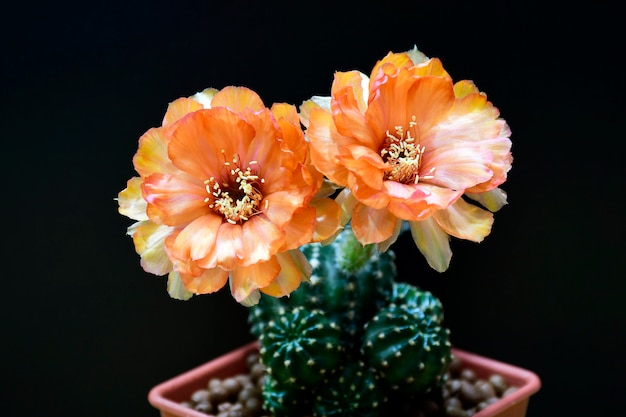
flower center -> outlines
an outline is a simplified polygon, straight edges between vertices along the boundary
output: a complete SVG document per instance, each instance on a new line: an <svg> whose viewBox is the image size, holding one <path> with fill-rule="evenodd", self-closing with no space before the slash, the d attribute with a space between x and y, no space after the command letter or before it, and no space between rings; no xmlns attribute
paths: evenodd
<svg viewBox="0 0 626 417"><path fill-rule="evenodd" d="M419 174L421 162L426 147L419 145L419 135L415 116L412 116L407 130L405 131L403 126L395 126L395 131L392 135L387 129L384 145L380 153L381 157L389 166L385 173L384 179L395 181L406 184L412 183L417 184L420 179L433 179L434 168L424 175Z"/></svg>
<svg viewBox="0 0 626 417"><path fill-rule="evenodd" d="M256 174L258 171L258 165L257 161L250 161L247 167L244 170L241 166L239 155L235 154L231 161L225 161L226 175L218 180L214 176L204 181L209 196L204 200L210 208L224 216L227 221L232 224L236 224L247 220L252 216L260 212L259 208L263 199L263 196L259 188L265 181Z"/></svg>

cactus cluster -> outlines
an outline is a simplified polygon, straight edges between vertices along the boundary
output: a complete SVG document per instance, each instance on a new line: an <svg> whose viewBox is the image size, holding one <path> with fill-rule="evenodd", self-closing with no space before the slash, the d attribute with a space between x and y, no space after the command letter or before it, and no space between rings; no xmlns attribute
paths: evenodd
<svg viewBox="0 0 626 417"><path fill-rule="evenodd" d="M356 240L350 229L346 228L331 244L325 246L317 243L305 245L302 249L313 267L311 279L288 297L278 298L263 296L258 304L250 309L249 320L251 333L259 338L261 360L269 371L263 390L265 406L275 417L314 416L359 416L372 417L389 415L388 399L395 394L419 396L440 385L451 359L450 331L443 325L443 309L440 301L429 292L397 280L394 251L378 252L374 246L362 246Z"/></svg>

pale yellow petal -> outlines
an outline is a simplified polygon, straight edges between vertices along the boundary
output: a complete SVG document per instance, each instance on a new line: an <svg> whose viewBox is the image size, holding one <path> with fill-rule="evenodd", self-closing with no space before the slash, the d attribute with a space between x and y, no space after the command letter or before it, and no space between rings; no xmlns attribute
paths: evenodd
<svg viewBox="0 0 626 417"><path fill-rule="evenodd" d="M203 108L202 104L194 100L187 98L180 98L169 104L166 113L162 122L162 125L165 126L172 124L186 115L192 112L199 110Z"/></svg>
<svg viewBox="0 0 626 417"><path fill-rule="evenodd" d="M199 103L205 108L211 108L211 103L214 97L220 90L213 88L207 88L202 91L197 93L189 98Z"/></svg>
<svg viewBox="0 0 626 417"><path fill-rule="evenodd" d="M445 209L436 212L433 216L439 226L448 234L455 237L476 242L480 242L490 233L493 222L493 213L482 209L475 205L468 203L462 199L458 199L457 201Z"/></svg>
<svg viewBox="0 0 626 417"><path fill-rule="evenodd" d="M499 188L496 188L489 191L481 193L464 193L467 197L479 203L484 207L493 212L497 211L507 204L507 195L505 191Z"/></svg>
<svg viewBox="0 0 626 417"><path fill-rule="evenodd" d="M194 294L186 289L180 275L177 271L173 271L169 273L167 285L167 291L171 298L185 301L191 298Z"/></svg>
<svg viewBox="0 0 626 417"><path fill-rule="evenodd" d="M159 225L151 221L142 221L133 225L129 230L129 234L132 234L135 248L141 259L141 266L145 271L159 276L164 275L172 271L173 267L165 248L165 240L172 232L174 228L167 226Z"/></svg>
<svg viewBox="0 0 626 417"><path fill-rule="evenodd" d="M141 188L142 180L138 177L134 177L127 181L127 187L118 194L118 212L121 214L138 221L148 220L148 217L146 213L147 204L142 195Z"/></svg>
<svg viewBox="0 0 626 417"><path fill-rule="evenodd" d="M432 217L425 220L413 222L409 222L410 229L413 239L421 253L424 255L430 267L439 272L444 272L449 266L452 255L452 252L449 243L449 236L437 223Z"/></svg>

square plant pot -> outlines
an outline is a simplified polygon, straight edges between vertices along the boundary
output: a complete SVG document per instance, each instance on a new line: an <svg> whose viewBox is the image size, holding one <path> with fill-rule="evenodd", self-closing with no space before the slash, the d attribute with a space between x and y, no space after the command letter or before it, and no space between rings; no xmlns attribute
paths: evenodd
<svg viewBox="0 0 626 417"><path fill-rule="evenodd" d="M193 393L200 389L206 389L209 380L216 378L223 379L248 373L247 357L258 351L258 342L254 341L214 359L206 363L161 383L150 390L148 397L150 404L159 410L162 417L207 417L206 413L198 411L181 404L190 399ZM531 371L458 349L453 348L452 352L461 362L464 368L472 370L477 378L486 379L495 374L503 377L508 386L516 388L513 392L499 399L484 409L475 413L472 417L525 417L530 397L540 389L541 383L537 375Z"/></svg>

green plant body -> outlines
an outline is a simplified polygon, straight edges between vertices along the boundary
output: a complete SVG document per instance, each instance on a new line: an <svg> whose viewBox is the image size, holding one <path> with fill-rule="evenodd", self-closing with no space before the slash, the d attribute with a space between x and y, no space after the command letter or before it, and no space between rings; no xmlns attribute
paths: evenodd
<svg viewBox="0 0 626 417"><path fill-rule="evenodd" d="M374 246L363 246L357 242L351 230L347 227L333 242L325 246L318 243L307 244L301 248L313 267L310 283L305 283L289 297L277 298L263 296L257 305L250 308L249 321L251 333L259 338L261 358L269 373L263 393L267 409L277 417L284 416L362 416L369 417L384 416L388 398L399 393L410 396L422 395L439 386L451 360L451 348L448 329L443 325L443 309L440 301L432 294L407 283L396 281L395 254L391 251L379 253Z"/></svg>

